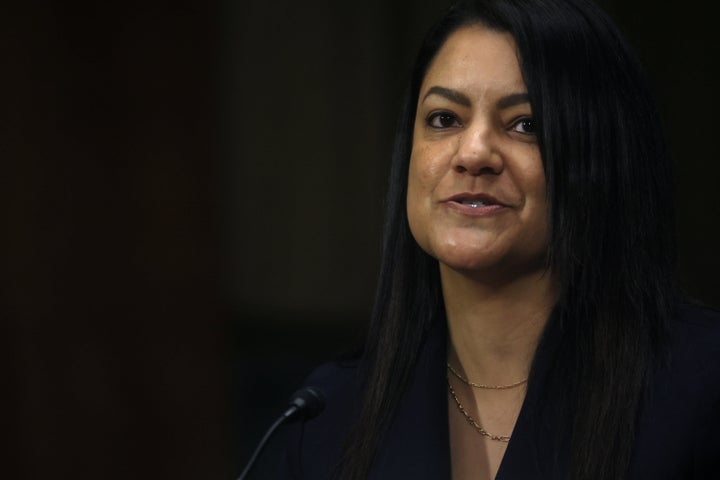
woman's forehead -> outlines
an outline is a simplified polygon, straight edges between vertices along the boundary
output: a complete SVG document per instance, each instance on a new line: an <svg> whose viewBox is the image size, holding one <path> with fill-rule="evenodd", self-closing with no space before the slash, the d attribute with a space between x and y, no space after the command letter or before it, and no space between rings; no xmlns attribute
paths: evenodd
<svg viewBox="0 0 720 480"><path fill-rule="evenodd" d="M501 32L477 25L462 27L450 34L427 69L419 92L421 99L434 85L466 92L469 95L485 95L494 91L504 92L511 91L515 92L526 90L514 39L509 33Z"/></svg>

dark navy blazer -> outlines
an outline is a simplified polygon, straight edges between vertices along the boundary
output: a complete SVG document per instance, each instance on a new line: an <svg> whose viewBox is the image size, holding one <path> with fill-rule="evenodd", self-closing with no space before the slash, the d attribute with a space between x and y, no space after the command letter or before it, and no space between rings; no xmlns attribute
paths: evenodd
<svg viewBox="0 0 720 480"><path fill-rule="evenodd" d="M673 327L669 363L657 373L640 415L630 474L630 479L703 479L720 478L720 311L687 305L682 307ZM397 409L392 425L380 444L369 475L371 480L384 479L442 480L450 478L450 466L446 372L446 334L444 325L437 325L429 332L415 367L413 378ZM356 386L357 364L350 362L324 365L313 372L305 383L323 389L327 398L326 408L320 416L295 427L289 436L283 478L318 480L328 479L340 453L345 436L356 417L361 396ZM559 479L565 476L568 460L567 445L553 445L553 425L557 425L545 408L541 415L538 409L548 404L531 379L526 397L497 475L496 480L531 479ZM547 369L547 352L538 350L533 373Z"/></svg>

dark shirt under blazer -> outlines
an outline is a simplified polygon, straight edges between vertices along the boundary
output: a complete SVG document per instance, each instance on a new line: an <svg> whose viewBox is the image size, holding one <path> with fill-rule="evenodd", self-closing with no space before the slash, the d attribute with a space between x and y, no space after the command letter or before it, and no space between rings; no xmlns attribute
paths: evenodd
<svg viewBox="0 0 720 480"><path fill-rule="evenodd" d="M705 308L683 305L673 325L668 366L658 371L640 415L629 479L705 479L720 478L720 312ZM392 425L380 444L369 475L372 480L386 479L441 480L450 478L450 463L446 374L446 328L439 322L428 334L415 367L413 378L397 409ZM313 372L305 383L323 389L327 399L325 411L316 418L294 427L289 436L283 478L318 480L329 479L346 435L357 415L361 395L356 385L357 363L349 362L324 365ZM496 480L535 479L559 479L565 476L568 460L567 445L554 445L552 427L557 424L544 408L541 415L538 409L547 403L531 379L526 397L497 475ZM534 374L548 368L547 353L540 350L536 356Z"/></svg>

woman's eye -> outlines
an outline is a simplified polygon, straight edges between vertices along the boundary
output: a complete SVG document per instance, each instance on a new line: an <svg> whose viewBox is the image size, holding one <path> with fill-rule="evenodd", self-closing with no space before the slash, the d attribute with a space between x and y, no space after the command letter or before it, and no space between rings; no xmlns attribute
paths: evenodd
<svg viewBox="0 0 720 480"><path fill-rule="evenodd" d="M526 135L536 135L536 125L535 120L529 117L519 119L512 127L512 130Z"/></svg>
<svg viewBox="0 0 720 480"><path fill-rule="evenodd" d="M454 114L447 112L439 112L433 114L429 116L427 122L429 126L440 129L461 126L457 118Z"/></svg>

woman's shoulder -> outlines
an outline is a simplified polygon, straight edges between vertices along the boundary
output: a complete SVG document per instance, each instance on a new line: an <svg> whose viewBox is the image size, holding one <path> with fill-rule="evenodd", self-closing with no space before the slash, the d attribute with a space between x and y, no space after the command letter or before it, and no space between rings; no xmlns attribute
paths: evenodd
<svg viewBox="0 0 720 480"><path fill-rule="evenodd" d="M713 307L696 303L685 302L679 305L671 333L675 340L674 345L689 352L691 346L693 351L697 354L703 353L708 354L717 353L720 349L720 310Z"/></svg>
<svg viewBox="0 0 720 480"><path fill-rule="evenodd" d="M317 421L323 421L333 416L338 412L353 408L360 391L360 361L356 358L337 360L322 364L313 369L303 382L303 387L311 387L320 392L324 401L324 409Z"/></svg>
<svg viewBox="0 0 720 480"><path fill-rule="evenodd" d="M336 422L339 416L348 416L349 412L354 410L361 390L360 383L360 361L357 357L329 362L318 366L306 377L302 387L311 387L320 393L324 401L324 408L318 417L307 422L305 428L311 430L317 425L329 422Z"/></svg>
<svg viewBox="0 0 720 480"><path fill-rule="evenodd" d="M356 418L361 396L360 362L356 357L351 359L334 361L320 365L311 372L303 383L305 387L312 387L321 392L324 399L324 409L318 416L293 426L287 437L286 452L282 478L306 478L319 479L328 478L338 461L344 441Z"/></svg>
<svg viewBox="0 0 720 480"><path fill-rule="evenodd" d="M720 310L694 303L685 303L678 306L672 327L666 356L650 387L638 427L632 478L708 478L708 472L720 472L720 438L715 433L715 429L720 426Z"/></svg>
<svg viewBox="0 0 720 480"><path fill-rule="evenodd" d="M350 388L356 378L359 365L359 360L356 356L345 359L337 360L319 365L308 375L303 383L304 386L320 388L325 395L333 396L341 392L346 388Z"/></svg>
<svg viewBox="0 0 720 480"><path fill-rule="evenodd" d="M697 394L700 398L707 399L709 391L715 392L715 396L720 396L720 311L714 308L696 303L683 303L678 306L677 313L670 332L668 363L670 377L676 381L686 395Z"/></svg>
<svg viewBox="0 0 720 480"><path fill-rule="evenodd" d="M716 307L707 305L697 302L686 301L679 304L678 307L678 315L677 319L682 322L696 325L701 327L710 328L714 327L717 328L720 323L720 310Z"/></svg>

